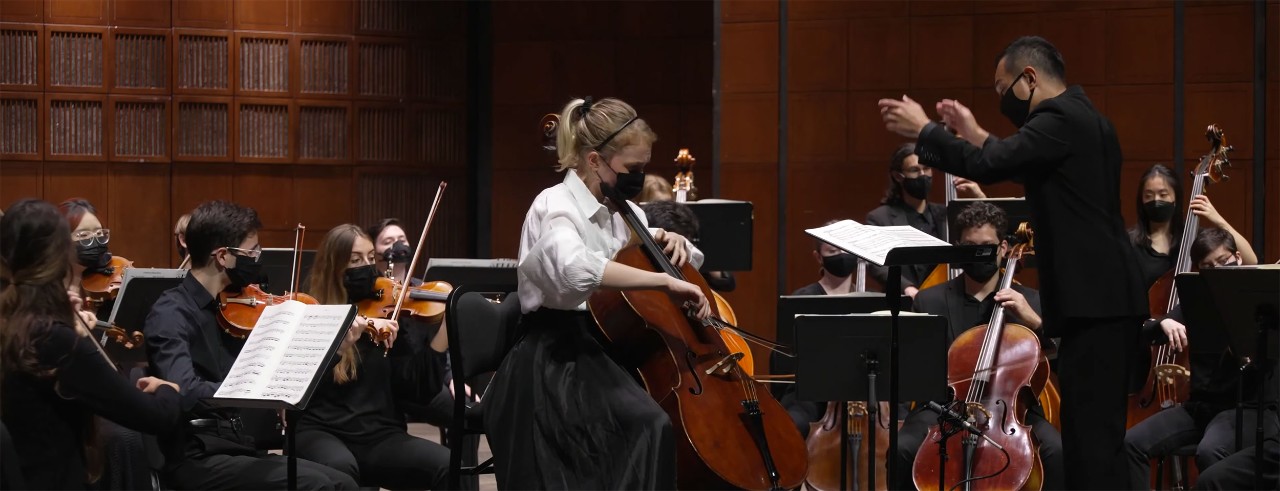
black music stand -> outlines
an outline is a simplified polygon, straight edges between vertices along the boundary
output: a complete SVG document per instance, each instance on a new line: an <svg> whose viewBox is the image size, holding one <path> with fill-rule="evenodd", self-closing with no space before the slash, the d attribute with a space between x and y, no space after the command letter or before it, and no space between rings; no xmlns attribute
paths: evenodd
<svg viewBox="0 0 1280 491"><path fill-rule="evenodd" d="M709 271L748 271L752 270L753 204L747 201L735 201L716 199L708 199L685 203L698 219L699 229L695 245L704 253L705 261L702 269Z"/></svg>
<svg viewBox="0 0 1280 491"><path fill-rule="evenodd" d="M422 277L424 281L445 281L456 287L466 284L500 285L507 284L517 284L516 269L518 265L518 261L514 259L477 259L455 258L430 258Z"/></svg>
<svg viewBox="0 0 1280 491"><path fill-rule="evenodd" d="M866 292L843 295L805 295L779 296L777 305L776 342L785 346L795 346L795 319L797 315L812 314L838 315L843 314L863 314L888 310L887 302L883 293L875 292ZM770 373L776 375L795 374L796 358L783 355L775 351L770 355ZM783 393L782 384L775 384L772 390L776 398L782 399Z"/></svg>
<svg viewBox="0 0 1280 491"><path fill-rule="evenodd" d="M886 286L885 290L894 326L890 350L892 359L898 359L900 346L899 314L902 308L901 301L901 267L907 265L948 263L953 264L975 263L992 261L997 254L997 245L971 245L961 246L901 247L890 250L883 265L888 267ZM898 421L899 385L899 372L897 364L890 364L890 405L891 421ZM890 449L897 448L897 432L895 424L890 431ZM897 459L890 459L888 471L891 476L896 475L897 467Z"/></svg>
<svg viewBox="0 0 1280 491"><path fill-rule="evenodd" d="M291 248L263 248L261 258L261 271L259 275L259 285L265 292L275 295L283 295L291 289L291 281L294 265L295 251ZM299 286L304 285L309 276L310 270L314 263L315 250L302 250L300 256Z"/></svg>
<svg viewBox="0 0 1280 491"><path fill-rule="evenodd" d="M943 400L947 392L947 364L948 324L944 317L918 315L908 316L901 326L893 317L881 315L802 315L796 318L796 345L799 356L796 374L797 396L800 400L819 401L868 401L868 414L878 423L879 394L899 392L890 381L877 376L882 367L889 367L889 372L905 374L899 382L909 400ZM885 482L896 477L892 463L896 458L897 423L894 408L898 403L890 400L890 470ZM842 443L840 454L842 491L848 482L846 475L848 446ZM907 330L907 349L900 359L894 346L900 330ZM874 486L877 473L874 456L868 466L869 482ZM874 428L869 435L868 447L875 456L876 441ZM842 418L841 435L847 435L847 418Z"/></svg>
<svg viewBox="0 0 1280 491"><path fill-rule="evenodd" d="M1263 413L1267 402L1273 404L1277 401L1263 401L1268 371L1274 371L1273 363L1280 358L1280 344L1274 336L1280 335L1280 295L1280 266L1267 265L1254 267L1223 267L1201 270L1200 275L1206 282L1213 304L1217 305L1233 351L1239 356L1250 358L1258 374L1257 400L1258 404L1255 432L1255 489L1263 489L1261 466L1264 443ZM1199 299L1185 297L1182 301L1200 302L1209 300L1203 297Z"/></svg>
<svg viewBox="0 0 1280 491"><path fill-rule="evenodd" d="M137 268L125 269L120 290L109 316L105 322L98 320L98 327L117 327L129 334L143 330L146 317L150 314L151 308L165 291L181 285L188 271L179 269ZM135 346L129 349L118 343L111 343L105 334L97 339L112 360L127 374L130 368L148 364L145 346Z"/></svg>

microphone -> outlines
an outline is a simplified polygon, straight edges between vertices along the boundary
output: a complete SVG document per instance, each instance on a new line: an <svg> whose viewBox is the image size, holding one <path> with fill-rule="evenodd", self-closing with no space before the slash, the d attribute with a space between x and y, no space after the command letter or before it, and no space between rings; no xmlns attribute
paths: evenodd
<svg viewBox="0 0 1280 491"><path fill-rule="evenodd" d="M987 436L984 432L973 425L959 414L930 400L927 404L929 409L942 415L952 420L962 428L971 433L982 438L992 445L1001 450L1004 450L1002 446Z"/></svg>

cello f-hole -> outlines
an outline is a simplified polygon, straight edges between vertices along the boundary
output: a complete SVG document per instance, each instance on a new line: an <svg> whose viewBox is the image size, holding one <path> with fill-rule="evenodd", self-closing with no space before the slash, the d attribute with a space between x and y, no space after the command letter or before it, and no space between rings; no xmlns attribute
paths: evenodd
<svg viewBox="0 0 1280 491"><path fill-rule="evenodd" d="M1003 399L999 399L995 402L997 406L1001 407L1001 427L1010 429L1007 431L1002 430L1006 434L1011 436L1016 434L1016 429L1010 427L1008 422L1010 411L1009 405Z"/></svg>
<svg viewBox="0 0 1280 491"><path fill-rule="evenodd" d="M696 363L696 354L691 350L686 350L685 357L685 361L696 385L688 390L694 395L700 395L703 391L703 385L695 367Z"/></svg>

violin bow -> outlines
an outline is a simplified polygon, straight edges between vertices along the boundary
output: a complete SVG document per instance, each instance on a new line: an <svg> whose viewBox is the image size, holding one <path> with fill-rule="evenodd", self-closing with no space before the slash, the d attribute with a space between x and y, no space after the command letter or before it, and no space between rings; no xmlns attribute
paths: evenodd
<svg viewBox="0 0 1280 491"><path fill-rule="evenodd" d="M298 223L295 229L295 234L294 255L292 265L290 296L290 300L297 300L297 295L300 279L300 275L301 257L300 253L306 227L302 224Z"/></svg>
<svg viewBox="0 0 1280 491"><path fill-rule="evenodd" d="M416 267L425 244L428 233L447 185L447 181L441 181L421 233L421 235L411 262L405 273L401 289L397 298L397 301L391 317L393 321L397 320L404 302L407 297L409 290L409 282Z"/></svg>

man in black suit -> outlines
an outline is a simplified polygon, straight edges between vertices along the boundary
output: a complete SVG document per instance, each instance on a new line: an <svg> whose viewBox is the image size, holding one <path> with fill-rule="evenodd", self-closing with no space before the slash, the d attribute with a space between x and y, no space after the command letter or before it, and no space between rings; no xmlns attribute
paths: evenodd
<svg viewBox="0 0 1280 491"><path fill-rule="evenodd" d="M1010 44L999 57L994 75L995 91L1001 95L1001 111L1020 130L1006 139L995 138L978 125L971 112L957 101L943 100L935 105L947 127L930 121L919 104L904 96L902 100L884 99L878 102L887 130L918 139L916 152L923 163L984 184L1014 179L1024 185L1035 231L1046 330L1063 336L1058 358L1062 397L1063 437L1068 489L1120 489L1127 486L1124 447L1127 377L1141 322L1146 313L1145 289L1121 219L1119 183L1122 160L1118 139L1110 122L1097 112L1080 87L1065 85L1062 55L1047 41L1038 37L1023 37Z"/></svg>
<svg viewBox="0 0 1280 491"><path fill-rule="evenodd" d="M940 239L946 239L947 211L943 204L927 202L927 198L932 187L933 170L921 164L915 153L915 144L907 143L900 146L891 157L889 165L889 181L880 206L868 213L866 220L868 224L880 226L908 225ZM914 297L921 285L936 265L915 265L902 267L901 286L905 295ZM886 285L888 268L870 265L869 272L881 285Z"/></svg>
<svg viewBox="0 0 1280 491"><path fill-rule="evenodd" d="M1042 327L1040 295L1036 290L1015 284L1011 288L997 291L1000 282L999 263L991 262L961 265L963 274L945 283L924 289L916 295L912 309L916 312L947 317L949 327L949 342L973 327L987 323L997 302L1007 310L1006 322L1022 325L1042 334ZM977 202L964 209L957 217L955 224L958 232L956 243L960 245L999 245L1000 257L1007 256L1009 248L999 235L1008 228L1006 213L998 207L986 202ZM1045 419L1043 410L1038 403L1029 408L1026 421L1039 445L1039 452L1044 470L1044 489L1061 489L1064 482L1061 434ZM921 447L930 425L936 424L937 414L918 408L907 416L898 434L899 488L911 488L911 463Z"/></svg>

